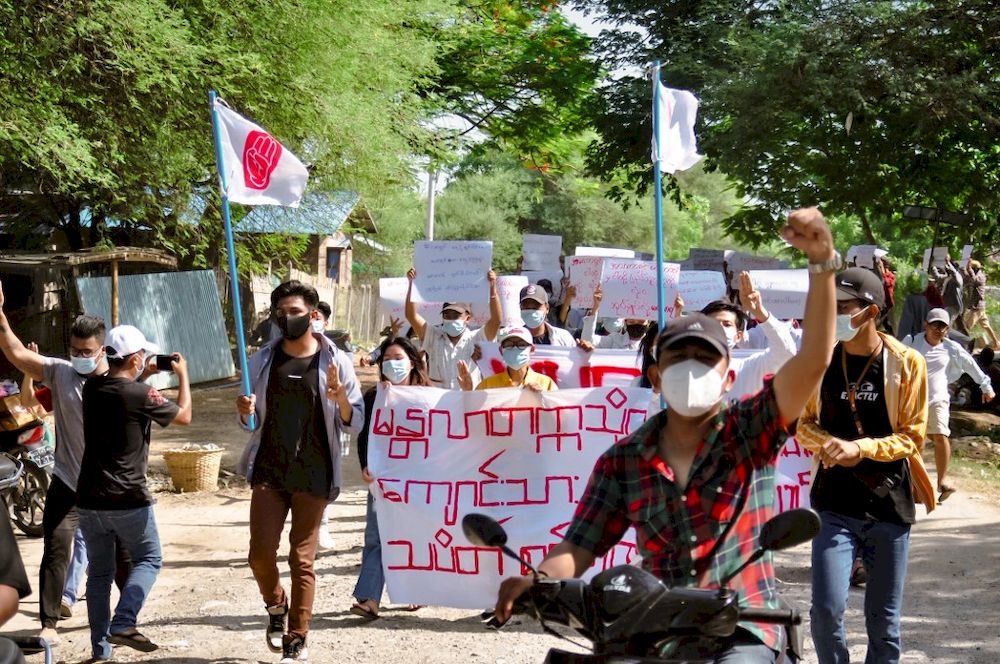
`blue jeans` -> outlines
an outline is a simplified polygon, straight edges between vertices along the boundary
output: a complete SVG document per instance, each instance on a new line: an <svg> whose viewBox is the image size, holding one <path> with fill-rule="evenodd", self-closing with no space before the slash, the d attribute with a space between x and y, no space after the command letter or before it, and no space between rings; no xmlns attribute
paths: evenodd
<svg viewBox="0 0 1000 664"><path fill-rule="evenodd" d="M353 593L354 597L360 602L370 599L380 603L385 581L382 560L381 544L373 496L369 493L367 500L366 525L365 529L361 571Z"/></svg>
<svg viewBox="0 0 1000 664"><path fill-rule="evenodd" d="M821 513L822 526L812 545L812 587L811 632L819 664L848 664L850 660L844 627L844 614L847 604L852 563L859 554L867 574L864 605L868 643L866 664L897 664L901 657L900 623L903 589L907 569L910 526L857 519L826 511Z"/></svg>
<svg viewBox="0 0 1000 664"><path fill-rule="evenodd" d="M78 599L78 594L88 563L86 544L81 528L77 528L74 536L73 551L67 571L62 599L70 607L74 606Z"/></svg>
<svg viewBox="0 0 1000 664"><path fill-rule="evenodd" d="M123 510L93 510L79 509L80 523L86 542L89 558L87 589L87 602L93 657L111 658L111 647L107 639L109 635L127 632L136 627L137 617L162 566L160 544L152 506ZM116 536L119 543L124 546L132 561L132 566L118 603L113 622L110 616L110 594L116 568Z"/></svg>

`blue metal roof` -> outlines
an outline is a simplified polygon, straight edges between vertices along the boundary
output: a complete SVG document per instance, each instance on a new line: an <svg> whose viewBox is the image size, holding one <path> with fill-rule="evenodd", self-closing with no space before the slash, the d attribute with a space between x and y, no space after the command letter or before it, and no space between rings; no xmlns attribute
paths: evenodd
<svg viewBox="0 0 1000 664"><path fill-rule="evenodd" d="M281 233L293 235L313 235L328 236L337 233L348 218L360 199L359 193L338 191L336 192L310 193L305 194L298 208L266 205L251 207L246 215L234 224L234 231L245 233ZM191 196L188 208L181 216L181 222L196 225L203 214L207 203L206 194L196 193Z"/></svg>

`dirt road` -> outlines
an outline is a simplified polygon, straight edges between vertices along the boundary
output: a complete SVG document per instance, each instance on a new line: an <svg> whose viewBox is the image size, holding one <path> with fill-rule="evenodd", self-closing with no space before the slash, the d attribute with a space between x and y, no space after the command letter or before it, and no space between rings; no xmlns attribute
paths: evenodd
<svg viewBox="0 0 1000 664"><path fill-rule="evenodd" d="M145 655L117 649L115 661L169 664L235 664L278 661L264 646L262 607L246 561L249 491L236 484L215 494L179 495L159 492L156 510L164 553L164 567L140 620L145 632L163 647L157 652ZM469 611L428 608L412 613L388 605L381 619L365 625L348 611L361 557L365 496L352 453L345 466L345 492L337 502L331 528L338 547L320 554L317 563L319 589L310 642L311 660L318 664L338 662L419 662L490 663L541 662L548 647L574 647L542 633L538 626L525 620L498 633L487 631ZM913 532L903 625L906 662L992 664L1000 660L1000 509L962 490L929 517L922 517ZM228 448L225 465L232 469L245 436L236 427L232 406L236 388L197 391L194 426L155 432L153 469L163 469L158 452L184 441L215 442ZM809 550L807 546L780 555L778 570L783 595L807 609L809 598ZM89 637L84 606L81 602L74 617L60 624L63 642L57 651L58 661L77 663L89 657ZM852 591L848 621L853 660L864 661L864 638L860 591ZM9 632L35 629L38 611L36 594L23 601L21 614L6 627ZM34 587L41 553L41 540L19 539Z"/></svg>

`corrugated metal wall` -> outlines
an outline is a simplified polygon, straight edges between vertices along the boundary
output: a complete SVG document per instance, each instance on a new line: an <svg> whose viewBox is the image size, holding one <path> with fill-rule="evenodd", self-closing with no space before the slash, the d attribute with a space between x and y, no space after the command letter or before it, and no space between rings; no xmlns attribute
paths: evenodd
<svg viewBox="0 0 1000 664"><path fill-rule="evenodd" d="M191 383L206 382L234 376L235 370L214 275L210 270L126 275L119 277L119 322L139 328L148 339L160 345L163 353L179 352L187 359ZM103 317L110 327L111 315L111 277L79 277L76 281L80 302L85 312ZM157 388L177 385L173 374L160 374L147 381Z"/></svg>

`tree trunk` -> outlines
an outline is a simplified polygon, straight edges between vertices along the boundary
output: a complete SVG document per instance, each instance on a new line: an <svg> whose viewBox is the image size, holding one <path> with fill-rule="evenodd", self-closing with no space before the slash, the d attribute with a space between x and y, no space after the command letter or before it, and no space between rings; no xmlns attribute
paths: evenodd
<svg viewBox="0 0 1000 664"><path fill-rule="evenodd" d="M864 234L869 244L877 245L878 243L875 237L866 212L862 211L860 217Z"/></svg>

